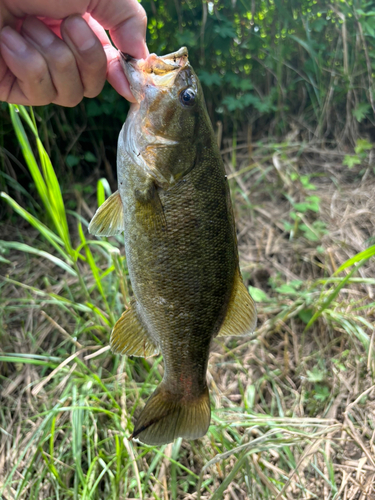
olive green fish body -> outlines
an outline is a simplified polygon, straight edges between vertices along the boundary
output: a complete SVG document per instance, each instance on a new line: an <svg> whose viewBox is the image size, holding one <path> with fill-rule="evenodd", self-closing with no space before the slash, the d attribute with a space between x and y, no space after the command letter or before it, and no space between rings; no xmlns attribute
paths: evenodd
<svg viewBox="0 0 375 500"><path fill-rule="evenodd" d="M145 60L136 61L128 56L123 57L125 72L137 101L132 107L119 137L118 152L118 170L119 192L111 196L98 210L89 227L90 232L100 235L112 235L124 231L126 256L134 297L131 306L116 323L111 336L111 347L114 352L145 357L161 351L164 361L164 379L148 401L135 426L133 436L148 444L162 444L170 442L179 436L192 439L204 436L210 423L210 409L206 375L210 345L213 338L219 335L246 335L254 330L256 319L255 306L242 281L239 271L237 244L229 188L223 164L204 102L203 93L197 78L187 60L187 52L184 48L163 58L152 54Z"/></svg>
<svg viewBox="0 0 375 500"><path fill-rule="evenodd" d="M238 261L228 185L221 159L207 125L203 119L198 135L196 164L188 173L169 189L158 187L152 178L143 174L139 169L129 168L128 158L124 155L119 156L119 172L120 192L125 214L125 246L130 278L137 304L136 311L151 336L159 346L165 362L165 382L172 392L189 396L200 395L206 386L206 369L211 339L216 336L223 321L231 292Z"/></svg>

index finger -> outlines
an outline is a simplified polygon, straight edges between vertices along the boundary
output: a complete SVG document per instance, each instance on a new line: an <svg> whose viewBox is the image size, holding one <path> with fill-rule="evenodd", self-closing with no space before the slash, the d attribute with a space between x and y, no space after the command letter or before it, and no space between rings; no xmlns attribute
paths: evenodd
<svg viewBox="0 0 375 500"><path fill-rule="evenodd" d="M26 15L48 17L56 19L63 19L73 14L77 14L81 15L88 13L102 25L104 29L109 30L111 36L115 44L121 51L126 52L137 58L142 58L146 57L148 53L145 41L147 22L146 12L137 0L98 0L94 1L90 0L51 0L47 2L44 0L1 0L5 7L5 13L9 12L14 16L18 18L24 18ZM2 20L0 16L0 25L2 25Z"/></svg>
<svg viewBox="0 0 375 500"><path fill-rule="evenodd" d="M92 17L85 14L84 18L100 41L104 49L107 60L107 79L117 92L131 102L137 102L131 92L130 87L120 63L119 54L118 50L111 44L106 32L102 26Z"/></svg>
<svg viewBox="0 0 375 500"><path fill-rule="evenodd" d="M139 4L137 0L113 0L109 2L106 0L100 0L92 11L88 10L91 15L104 29L109 30L110 35L117 48L123 52L128 53L137 59L147 57L148 51L145 40L146 36L147 18L144 8Z"/></svg>

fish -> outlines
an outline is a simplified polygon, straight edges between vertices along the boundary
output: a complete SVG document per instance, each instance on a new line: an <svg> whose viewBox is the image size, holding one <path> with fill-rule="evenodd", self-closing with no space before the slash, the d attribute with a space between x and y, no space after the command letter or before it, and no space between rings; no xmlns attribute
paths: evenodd
<svg viewBox="0 0 375 500"><path fill-rule="evenodd" d="M136 59L121 52L121 63L136 101L131 107L119 136L117 157L118 189L97 210L89 226L89 233L99 236L112 236L124 233L126 259L133 293L130 305L114 326L110 340L112 351L121 355L147 357L161 353L164 361L164 377L147 401L136 422L131 437L148 445L160 445L172 442L179 437L193 440L205 435L210 425L211 411L206 375L211 343L216 337L249 335L255 330L257 317L256 308L240 274L236 231L228 181L199 80L189 62L187 49L183 47L176 52L162 56L151 54L146 59Z"/></svg>

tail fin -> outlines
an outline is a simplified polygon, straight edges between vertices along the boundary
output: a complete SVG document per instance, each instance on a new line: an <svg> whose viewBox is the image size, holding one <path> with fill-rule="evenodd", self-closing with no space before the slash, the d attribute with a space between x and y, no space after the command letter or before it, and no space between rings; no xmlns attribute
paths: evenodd
<svg viewBox="0 0 375 500"><path fill-rule="evenodd" d="M196 399L190 400L185 400L181 398L177 398L165 389L165 385L162 382L148 400L146 405L136 423L131 438L136 438L143 443L150 445L160 445L172 442L178 437L182 437L188 439L196 439L205 435L209 427L211 414L208 388L206 388L203 394Z"/></svg>

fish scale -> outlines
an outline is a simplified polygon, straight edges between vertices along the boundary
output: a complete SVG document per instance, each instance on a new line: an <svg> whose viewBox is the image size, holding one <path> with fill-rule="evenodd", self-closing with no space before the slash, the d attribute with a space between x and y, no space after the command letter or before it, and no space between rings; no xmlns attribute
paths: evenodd
<svg viewBox="0 0 375 500"><path fill-rule="evenodd" d="M145 60L135 60L129 56L123 57L123 67L138 104L133 104L119 137L117 164L118 168L119 190L99 208L89 227L90 232L99 235L110 235L124 232L126 258L134 295L130 309L124 312L112 331L111 346L114 352L130 355L147 356L162 352L165 367L163 380L148 400L135 425L132 436L147 444L161 445L180 437L195 439L206 434L210 421L210 408L206 374L211 342L217 335L248 335L255 329L256 309L240 275L236 235L229 188L224 167L205 105L201 86L187 59L187 51L183 48L174 54L162 57L152 54Z"/></svg>

